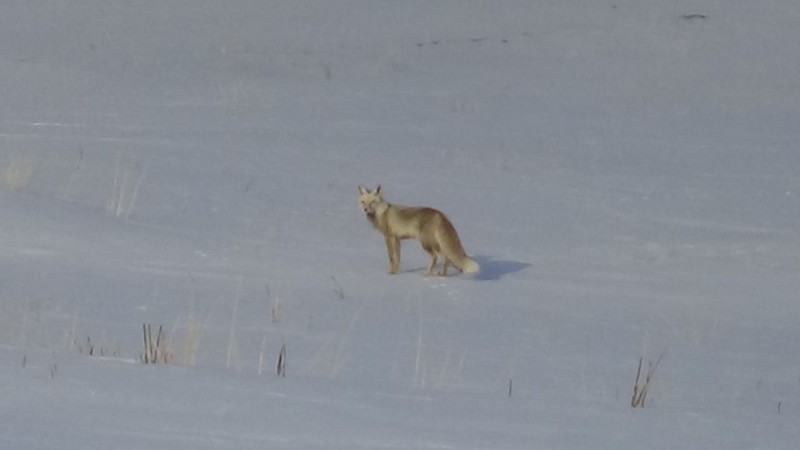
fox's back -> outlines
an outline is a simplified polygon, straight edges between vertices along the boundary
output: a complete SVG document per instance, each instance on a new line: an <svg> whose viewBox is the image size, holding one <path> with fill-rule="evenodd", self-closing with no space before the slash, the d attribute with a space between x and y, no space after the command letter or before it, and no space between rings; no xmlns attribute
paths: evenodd
<svg viewBox="0 0 800 450"><path fill-rule="evenodd" d="M386 209L385 219L388 230L391 234L402 239L409 238L418 238L422 235L431 232L443 222L448 220L443 213L433 208L427 207L416 207L393 205Z"/></svg>

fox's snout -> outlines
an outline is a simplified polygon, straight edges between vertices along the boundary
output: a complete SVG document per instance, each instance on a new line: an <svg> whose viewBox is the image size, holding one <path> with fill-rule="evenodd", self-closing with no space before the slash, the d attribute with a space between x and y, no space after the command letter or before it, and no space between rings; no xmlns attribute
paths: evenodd
<svg viewBox="0 0 800 450"><path fill-rule="evenodd" d="M371 216L375 214L376 203L373 201L361 201L360 204L362 210L366 215Z"/></svg>

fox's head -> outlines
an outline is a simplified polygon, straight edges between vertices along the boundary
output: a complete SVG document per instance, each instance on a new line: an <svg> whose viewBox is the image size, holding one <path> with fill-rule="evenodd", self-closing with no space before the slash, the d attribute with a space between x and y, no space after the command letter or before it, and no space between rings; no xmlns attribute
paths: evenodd
<svg viewBox="0 0 800 450"><path fill-rule="evenodd" d="M381 187L379 184L374 190L370 190L359 184L358 189L359 196L358 198L359 206L366 215L368 219L373 220L378 209L384 202L381 196Z"/></svg>

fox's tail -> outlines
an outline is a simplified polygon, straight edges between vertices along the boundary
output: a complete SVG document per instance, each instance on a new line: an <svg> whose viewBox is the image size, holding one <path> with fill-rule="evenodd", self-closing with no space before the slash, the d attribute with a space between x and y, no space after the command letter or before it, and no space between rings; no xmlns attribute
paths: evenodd
<svg viewBox="0 0 800 450"><path fill-rule="evenodd" d="M480 265L475 261L473 259L467 258L462 268L461 268L464 273L477 273L480 269Z"/></svg>
<svg viewBox="0 0 800 450"><path fill-rule="evenodd" d="M443 254L447 258L459 269L465 273L475 273L479 271L480 267L478 263L468 257L461 243L457 233L452 224L446 217L442 217L442 235L438 237L440 242L440 246Z"/></svg>

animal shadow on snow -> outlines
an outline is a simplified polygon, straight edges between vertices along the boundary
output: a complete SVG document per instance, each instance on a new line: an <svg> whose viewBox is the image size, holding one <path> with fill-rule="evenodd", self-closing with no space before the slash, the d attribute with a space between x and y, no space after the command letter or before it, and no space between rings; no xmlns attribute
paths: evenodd
<svg viewBox="0 0 800 450"><path fill-rule="evenodd" d="M517 261L496 260L488 256L475 256L473 257L480 266L480 271L475 275L475 279L480 280L498 280L504 276L513 273L523 270L530 266L530 264Z"/></svg>

